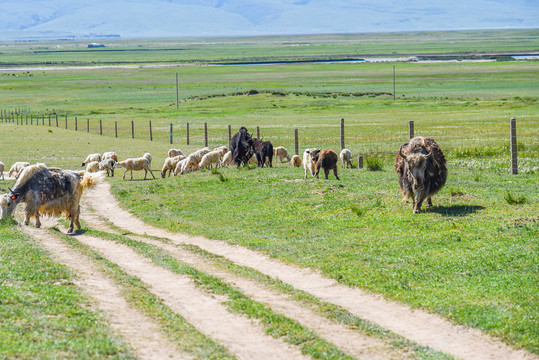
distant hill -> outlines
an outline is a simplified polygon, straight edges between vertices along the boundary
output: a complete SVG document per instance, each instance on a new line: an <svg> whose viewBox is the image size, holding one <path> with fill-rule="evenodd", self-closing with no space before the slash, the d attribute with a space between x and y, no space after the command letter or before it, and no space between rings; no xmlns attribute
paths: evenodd
<svg viewBox="0 0 539 360"><path fill-rule="evenodd" d="M2 0L0 4L0 40L41 38L119 36L123 38L144 37L172 37L295 34L340 33L480 29L529 28L539 28L539 0L465 0L441 1L409 0L405 1L385 0L358 1L348 0L106 0L79 1L65 0Z"/></svg>

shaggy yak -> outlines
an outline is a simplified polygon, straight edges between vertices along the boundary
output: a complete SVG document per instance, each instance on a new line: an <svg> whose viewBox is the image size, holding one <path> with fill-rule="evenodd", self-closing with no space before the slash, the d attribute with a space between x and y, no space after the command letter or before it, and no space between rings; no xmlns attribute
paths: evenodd
<svg viewBox="0 0 539 360"><path fill-rule="evenodd" d="M70 221L68 233L73 233L74 224L80 229L79 215L80 211L79 202L84 189L93 187L104 179L106 172L89 173L82 171L73 171L47 167L43 164L36 164L28 167L22 172L10 193L0 195L0 207L2 218L12 214L19 203L26 203L24 224L28 225L29 221L32 216L36 218L36 225L38 229L41 225L39 217L41 214L58 216L63 212Z"/></svg>
<svg viewBox="0 0 539 360"><path fill-rule="evenodd" d="M445 184L447 176L446 160L442 151L436 142L432 138L415 137L408 142L402 145L397 153L395 161L395 169L398 175L401 192L403 196L403 201L409 198L413 198L413 213L419 213L421 209L422 204L426 199L426 207L432 206L432 202L431 197L439 191Z"/></svg>
<svg viewBox="0 0 539 360"><path fill-rule="evenodd" d="M239 132L233 135L230 142L230 149L232 156L232 161L238 166L242 165L247 164L249 160L253 155L253 151L252 147L249 142L252 138L245 127L240 127Z"/></svg>
<svg viewBox="0 0 539 360"><path fill-rule="evenodd" d="M337 166L339 158L337 154L334 150L330 149L325 149L321 151L317 149L311 151L312 158L314 163L314 176L318 178L320 169L323 168L325 175L325 179L328 179L329 172L332 170L337 180L340 180L337 173Z"/></svg>
<svg viewBox="0 0 539 360"><path fill-rule="evenodd" d="M257 161L259 167L264 167L266 161L266 157L268 159L269 167L272 167L273 151L273 145L268 141L263 141L257 138L253 138L248 141L254 151Z"/></svg>

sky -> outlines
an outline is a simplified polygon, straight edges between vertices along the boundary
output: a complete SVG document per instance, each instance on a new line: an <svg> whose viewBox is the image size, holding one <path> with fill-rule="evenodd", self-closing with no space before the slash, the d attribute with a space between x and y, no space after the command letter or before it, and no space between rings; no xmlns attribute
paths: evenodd
<svg viewBox="0 0 539 360"><path fill-rule="evenodd" d="M0 0L0 40L19 38L71 36L75 37L110 36L131 38L255 35L278 35L379 32L527 28L539 28L539 0L453 0L449 1L431 0L409 0L405 1L389 0L356 1L334 0L258 0L254 1L236 0L94 0L84 1L62 0Z"/></svg>

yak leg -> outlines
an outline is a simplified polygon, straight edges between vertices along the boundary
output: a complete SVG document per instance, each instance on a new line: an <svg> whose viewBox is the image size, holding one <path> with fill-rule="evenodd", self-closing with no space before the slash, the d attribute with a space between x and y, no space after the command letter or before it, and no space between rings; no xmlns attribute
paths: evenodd
<svg viewBox="0 0 539 360"><path fill-rule="evenodd" d="M36 228L40 228L41 226L41 224L39 216L39 212L36 212L35 215L36 220L36 224L35 226Z"/></svg>
<svg viewBox="0 0 539 360"><path fill-rule="evenodd" d="M28 212L26 213L25 214L24 225L28 226L29 225L30 215Z"/></svg>
<svg viewBox="0 0 539 360"><path fill-rule="evenodd" d="M328 180L328 178L330 170L325 168L324 169L325 179Z"/></svg>
<svg viewBox="0 0 539 360"><path fill-rule="evenodd" d="M428 208L433 206L432 201L430 195L428 198L427 196L426 207Z"/></svg>
<svg viewBox="0 0 539 360"><path fill-rule="evenodd" d="M79 220L80 210L80 206L78 206L77 210L74 217L74 224L78 227L76 228L81 229L80 221Z"/></svg>
<svg viewBox="0 0 539 360"><path fill-rule="evenodd" d="M333 170L335 176L337 180L340 180L337 173L337 165Z"/></svg>
<svg viewBox="0 0 539 360"><path fill-rule="evenodd" d="M422 204L425 199L425 197L422 193L421 191L417 191L414 197L414 208L413 213L420 213Z"/></svg>

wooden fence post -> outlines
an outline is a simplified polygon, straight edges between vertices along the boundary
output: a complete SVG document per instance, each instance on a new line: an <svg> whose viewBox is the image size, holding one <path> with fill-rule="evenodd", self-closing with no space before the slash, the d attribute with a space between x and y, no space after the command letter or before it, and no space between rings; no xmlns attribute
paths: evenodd
<svg viewBox="0 0 539 360"><path fill-rule="evenodd" d="M26 114L26 125L28 125L28 114Z"/></svg>
<svg viewBox="0 0 539 360"><path fill-rule="evenodd" d="M55 116L56 120L56 127L58 127L58 114L54 114L57 116Z"/></svg>
<svg viewBox="0 0 539 360"><path fill-rule="evenodd" d="M78 119L79 118L75 117L75 131L79 130L78 129Z"/></svg>
<svg viewBox="0 0 539 360"><path fill-rule="evenodd" d="M299 144L298 133L298 129L296 129L294 130L295 138L295 155L299 155Z"/></svg>
<svg viewBox="0 0 539 360"><path fill-rule="evenodd" d="M100 135L102 135L102 119L99 120L100 128Z"/></svg>
<svg viewBox="0 0 539 360"><path fill-rule="evenodd" d="M87 131L89 134L89 118L87 118Z"/></svg>
<svg viewBox="0 0 539 360"><path fill-rule="evenodd" d="M512 174L516 175L517 173L518 175L518 168L517 149L517 145L516 124L516 120L514 117L510 119L510 133L511 133L510 137L511 159L511 164Z"/></svg>
<svg viewBox="0 0 539 360"><path fill-rule="evenodd" d="M171 122L170 127L170 144L173 144L173 125Z"/></svg>
<svg viewBox="0 0 539 360"><path fill-rule="evenodd" d="M43 113L42 114L42 125L44 125L44 123L45 117Z"/></svg>
<svg viewBox="0 0 539 360"><path fill-rule="evenodd" d="M414 136L414 122L415 121L411 120L409 122L409 139L412 139Z"/></svg>
<svg viewBox="0 0 539 360"><path fill-rule="evenodd" d="M361 169L363 168L363 157L364 156L360 155L358 157L358 168Z"/></svg>
<svg viewBox="0 0 539 360"><path fill-rule="evenodd" d="M149 124L149 133L150 141L153 141L152 130L152 124L150 119Z"/></svg>
<svg viewBox="0 0 539 360"><path fill-rule="evenodd" d="M260 138L260 129L258 125L256 128L257 138L261 139Z"/></svg>
<svg viewBox="0 0 539 360"><path fill-rule="evenodd" d="M189 123L186 123L186 144L189 145Z"/></svg>
<svg viewBox="0 0 539 360"><path fill-rule="evenodd" d="M17 112L16 119L16 124L19 125L19 115Z"/></svg>
<svg viewBox="0 0 539 360"><path fill-rule="evenodd" d="M65 129L69 128L67 126L67 115L65 115Z"/></svg>
<svg viewBox="0 0 539 360"><path fill-rule="evenodd" d="M132 119L131 123L131 127L132 139L134 139L134 122Z"/></svg>
<svg viewBox="0 0 539 360"><path fill-rule="evenodd" d="M205 147L208 147L208 137L207 124L205 121L204 126L204 133L205 143Z"/></svg>
<svg viewBox="0 0 539 360"><path fill-rule="evenodd" d="M115 135L116 139L118 136L117 125L117 121L115 121Z"/></svg>
<svg viewBox="0 0 539 360"><path fill-rule="evenodd" d="M341 152L345 147L344 130L344 118L341 118L340 127L340 132L341 148Z"/></svg>
<svg viewBox="0 0 539 360"><path fill-rule="evenodd" d="M228 147L230 150L231 146L231 125L228 125L228 143L229 145Z"/></svg>
<svg viewBox="0 0 539 360"><path fill-rule="evenodd" d="M50 128L51 125L51 114L49 113L48 118L48 122Z"/></svg>

